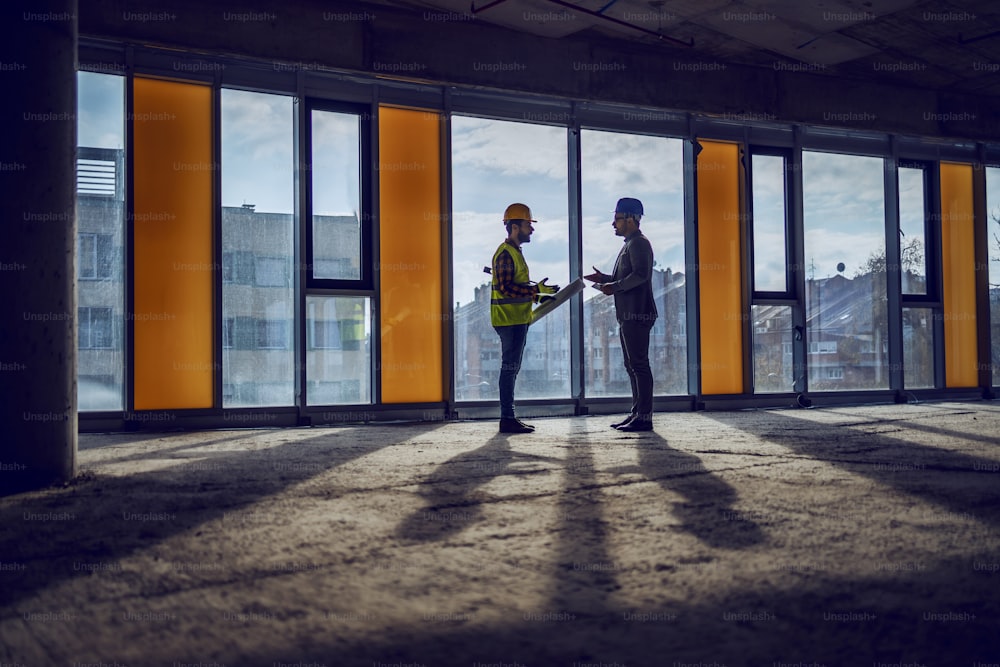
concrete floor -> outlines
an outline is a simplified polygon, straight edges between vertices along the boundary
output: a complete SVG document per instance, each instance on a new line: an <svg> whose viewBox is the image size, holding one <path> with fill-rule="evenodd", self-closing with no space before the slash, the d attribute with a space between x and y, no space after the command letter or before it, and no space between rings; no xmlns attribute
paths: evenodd
<svg viewBox="0 0 1000 667"><path fill-rule="evenodd" d="M491 422L80 436L81 477L65 487L0 499L0 665L306 666L695 666L916 665L949 667L1000 664L1000 404L979 402L657 415L655 434L622 434L607 428L613 417L539 418L535 435L500 436Z"/></svg>

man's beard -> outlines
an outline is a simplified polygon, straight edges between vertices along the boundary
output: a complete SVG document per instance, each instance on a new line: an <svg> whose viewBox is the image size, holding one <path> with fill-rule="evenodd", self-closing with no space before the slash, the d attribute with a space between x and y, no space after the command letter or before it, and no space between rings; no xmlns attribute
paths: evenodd
<svg viewBox="0 0 1000 667"><path fill-rule="evenodd" d="M520 231L518 233L518 240L521 244L525 243L530 242L530 235Z"/></svg>

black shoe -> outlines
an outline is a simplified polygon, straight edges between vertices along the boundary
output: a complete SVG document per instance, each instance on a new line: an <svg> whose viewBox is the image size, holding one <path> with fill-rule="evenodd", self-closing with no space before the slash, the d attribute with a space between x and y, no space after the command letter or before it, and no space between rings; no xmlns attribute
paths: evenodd
<svg viewBox="0 0 1000 667"><path fill-rule="evenodd" d="M534 425L527 424L523 422L519 419L515 418L515 421L521 426L530 430L530 431L534 431L535 429Z"/></svg>
<svg viewBox="0 0 1000 667"><path fill-rule="evenodd" d="M618 428L627 424L631 422L636 418L636 414L629 414L626 418L619 422L613 423L609 426L612 428Z"/></svg>
<svg viewBox="0 0 1000 667"><path fill-rule="evenodd" d="M499 432L504 433L532 433L534 429L522 423L518 420L514 418L501 418L499 425Z"/></svg>
<svg viewBox="0 0 1000 667"><path fill-rule="evenodd" d="M653 431L653 425L652 421L635 419L628 423L617 428L619 431L628 432Z"/></svg>

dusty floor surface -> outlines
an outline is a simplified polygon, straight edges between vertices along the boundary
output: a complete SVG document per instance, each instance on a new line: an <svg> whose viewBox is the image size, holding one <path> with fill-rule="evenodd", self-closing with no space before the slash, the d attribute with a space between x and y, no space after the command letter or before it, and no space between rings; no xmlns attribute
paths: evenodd
<svg viewBox="0 0 1000 667"><path fill-rule="evenodd" d="M655 434L623 434L608 429L613 416L539 419L535 435L498 436L494 421L162 434L81 435L81 479L66 487L0 499L0 666L240 666L619 666L961 666L1000 665L1000 404L977 402L657 415Z"/></svg>

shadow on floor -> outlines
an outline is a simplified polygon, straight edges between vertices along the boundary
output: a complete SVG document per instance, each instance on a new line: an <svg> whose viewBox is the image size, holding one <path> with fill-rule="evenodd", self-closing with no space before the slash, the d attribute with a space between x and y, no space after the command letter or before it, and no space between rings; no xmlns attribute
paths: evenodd
<svg viewBox="0 0 1000 667"><path fill-rule="evenodd" d="M866 419L839 425L827 425L801 419L784 412L769 412L766 420L750 420L738 413L706 413L706 417L786 448L801 456L805 456L869 478L874 481L959 514L965 514L994 525L1000 524L1000 486L996 472L997 461L914 442L897 431L890 436L868 430L886 421ZM941 432L940 428L900 421L891 421L902 430ZM979 441L978 435L947 431L947 435L957 442L962 440Z"/></svg>
<svg viewBox="0 0 1000 667"><path fill-rule="evenodd" d="M197 448L197 460L183 458L171 467L122 476L83 474L68 487L8 497L0 505L0 553L3 561L30 565L3 587L3 604L14 604L66 579L82 575L75 565L81 562L112 562L215 520L247 521L254 505L349 462L395 443L370 427L323 429L315 436L265 448L211 453L202 449L207 443L170 447L168 435L163 448L121 459L132 462L143 459L174 461L182 451ZM399 435L406 438L435 431L441 423L414 426ZM208 442L236 441L240 439L226 437ZM251 440L255 432L247 431L241 439Z"/></svg>

